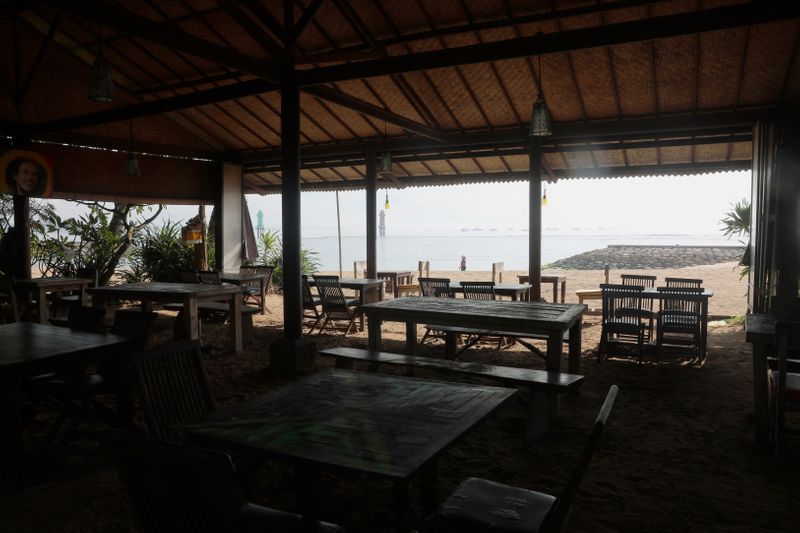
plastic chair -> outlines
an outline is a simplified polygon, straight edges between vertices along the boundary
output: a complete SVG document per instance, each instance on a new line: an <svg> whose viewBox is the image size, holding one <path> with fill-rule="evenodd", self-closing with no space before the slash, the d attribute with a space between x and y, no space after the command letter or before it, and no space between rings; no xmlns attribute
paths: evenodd
<svg viewBox="0 0 800 533"><path fill-rule="evenodd" d="M564 531L570 509L599 442L618 393L618 386L612 385L596 418L591 434L578 462L563 492L558 497L548 494L477 478L470 478L463 482L440 507L435 517L431 519L428 531L439 532L535 533Z"/></svg>

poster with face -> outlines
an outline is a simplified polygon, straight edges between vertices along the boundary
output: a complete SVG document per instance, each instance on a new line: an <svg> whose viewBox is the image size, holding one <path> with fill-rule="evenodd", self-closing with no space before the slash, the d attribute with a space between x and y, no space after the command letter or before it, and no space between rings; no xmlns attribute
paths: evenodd
<svg viewBox="0 0 800 533"><path fill-rule="evenodd" d="M45 157L35 152L13 149L0 153L0 166L4 179L0 185L0 192L9 193L25 196L49 196L53 183L53 174L51 165Z"/></svg>

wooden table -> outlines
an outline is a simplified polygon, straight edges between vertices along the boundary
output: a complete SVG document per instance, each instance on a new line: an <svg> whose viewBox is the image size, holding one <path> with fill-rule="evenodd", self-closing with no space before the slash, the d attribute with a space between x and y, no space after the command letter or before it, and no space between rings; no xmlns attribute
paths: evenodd
<svg viewBox="0 0 800 533"><path fill-rule="evenodd" d="M60 291L76 290L80 291L80 304L83 306L87 305L87 289L89 285L94 280L83 278L61 277L51 277L47 278L39 278L19 279L14 281L15 287L19 289L34 292L36 296L38 308L38 320L40 324L49 324L49 319L47 296L47 292Z"/></svg>
<svg viewBox="0 0 800 533"><path fill-rule="evenodd" d="M2 429L0 433L7 447L1 456L12 488L21 489L23 480L21 455L23 451L21 406L23 401L21 392L27 379L33 376L64 369L69 370L78 370L93 362L109 361L117 363L120 367L118 386L118 423L129 426L132 416L130 373L125 371L132 346L130 339L118 335L81 332L65 328L25 322L0 325L0 417Z"/></svg>
<svg viewBox="0 0 800 533"><path fill-rule="evenodd" d="M578 374L580 370L582 317L586 309L586 305L572 304L555 304L526 302L471 300L464 299L407 297L363 305L362 309L369 319L368 326L368 343L371 350L381 350L381 321L406 322L406 350L409 355L415 355L417 339L417 323L480 329L500 330L543 335L548 335L546 369L551 372L561 372L563 334L569 331L568 373ZM554 392L547 397L551 416L557 415L558 397ZM454 338L448 343L455 345Z"/></svg>
<svg viewBox="0 0 800 533"><path fill-rule="evenodd" d="M501 283L499 284L495 284L494 289L496 295L501 296L507 296L511 297L513 301L523 300L528 293L531 287L529 284L525 283L516 284L512 283ZM449 284L451 289L454 293L463 293L463 290L459 281L454 281Z"/></svg>
<svg viewBox="0 0 800 533"><path fill-rule="evenodd" d="M770 352L777 353L776 320L775 316L764 314L750 314L745 316L745 323L746 341L752 344L753 360L753 390L755 433L754 437L757 444L764 445L768 444L769 438L769 421L770 415L768 395L769 384L768 379L768 366L767 357Z"/></svg>
<svg viewBox="0 0 800 533"><path fill-rule="evenodd" d="M413 284L414 272L408 271L378 271L376 274L377 278L387 281L391 284L391 289L395 298L399 297L398 285L409 285Z"/></svg>
<svg viewBox="0 0 800 533"><path fill-rule="evenodd" d="M241 317L242 297L241 288L232 284L213 285L189 283L148 282L150 283L136 283L90 288L88 292L93 295L94 306L105 309L107 299L132 300L141 301L142 311L152 311L152 302L173 302L178 301L183 303L183 320L190 339L194 340L199 339L199 325L198 302L205 300L220 301L229 300L229 315L231 348L235 352L242 351L242 321Z"/></svg>
<svg viewBox="0 0 800 533"><path fill-rule="evenodd" d="M410 480L418 473L422 474L426 516L439 504L436 495L436 462L438 457L461 436L514 395L515 389L453 383L335 369L304 378L278 390L215 412L199 422L179 427L193 440L244 447L263 453L267 456L287 459L295 464L303 484L297 492L302 492L301 511L310 517L318 517L319 494L314 494L318 466L388 478L394 481L394 502L396 531L410 530L409 503Z"/></svg>
<svg viewBox="0 0 800 533"><path fill-rule="evenodd" d="M560 286L560 303L565 303L566 283L567 278L564 276L557 276L543 275L539 278L542 284L552 284L553 290L553 303L559 303L559 284ZM519 275L518 277L519 283L529 283L529 275Z"/></svg>
<svg viewBox="0 0 800 533"><path fill-rule="evenodd" d="M260 290L261 300L261 313L262 315L266 314L266 295L268 278L271 278L272 272L256 273L258 272L246 273L232 273L220 272L219 277L220 281L230 283L241 286L250 282L258 281Z"/></svg>
<svg viewBox="0 0 800 533"><path fill-rule="evenodd" d="M384 296L384 291L385 281L381 279L343 278L339 280L342 288L357 291L359 299L359 305L383 300ZM364 317L362 314L359 318L359 328L363 332L365 323ZM313 286L315 285L313 277L309 277L309 285Z"/></svg>

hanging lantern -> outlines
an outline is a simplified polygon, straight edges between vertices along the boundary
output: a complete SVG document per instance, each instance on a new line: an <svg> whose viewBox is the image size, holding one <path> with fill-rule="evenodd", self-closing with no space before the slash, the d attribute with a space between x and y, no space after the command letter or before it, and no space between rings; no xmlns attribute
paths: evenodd
<svg viewBox="0 0 800 533"><path fill-rule="evenodd" d="M546 187L545 187L541 201L541 205L544 206L548 206L549 202L547 196Z"/></svg>
<svg viewBox="0 0 800 533"><path fill-rule="evenodd" d="M392 160L391 153L387 152L382 152L379 162L379 173L384 174L388 174L392 172Z"/></svg>
<svg viewBox="0 0 800 533"><path fill-rule="evenodd" d="M388 197L388 192L386 192L385 201L385 208L386 210L390 209L390 203Z"/></svg>
<svg viewBox="0 0 800 533"><path fill-rule="evenodd" d="M533 106L532 111L529 135L533 137L543 137L550 136L552 132L551 116L548 108L543 96L543 76L541 64L541 53L538 56L539 71L538 84L538 94ZM537 36L543 35L540 31Z"/></svg>
<svg viewBox="0 0 800 533"><path fill-rule="evenodd" d="M202 243L203 237L203 225L200 223L187 223L182 229L181 233L182 239L185 244L198 244Z"/></svg>
<svg viewBox="0 0 800 533"><path fill-rule="evenodd" d="M125 173L130 176L140 176L141 172L138 158L135 153L130 152L127 155L125 166Z"/></svg>
<svg viewBox="0 0 800 533"><path fill-rule="evenodd" d="M91 100L104 103L109 103L114 100L115 94L112 71L110 66L101 54L97 56L92 67L90 86L88 96Z"/></svg>

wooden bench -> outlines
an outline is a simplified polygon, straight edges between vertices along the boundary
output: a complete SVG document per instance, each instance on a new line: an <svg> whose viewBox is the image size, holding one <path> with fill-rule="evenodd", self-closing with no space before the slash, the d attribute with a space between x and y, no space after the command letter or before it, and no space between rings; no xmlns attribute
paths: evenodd
<svg viewBox="0 0 800 533"><path fill-rule="evenodd" d="M530 445L543 439L549 428L548 392L566 393L579 387L585 377L579 375L538 370L440 359L347 347L337 347L319 350L319 354L336 357L336 367L354 369L356 361L368 362L373 370L377 370L378 364L385 364L452 371L463 374L493 379L515 386L527 388L529 392L527 404L527 419L524 438L526 445Z"/></svg>
<svg viewBox="0 0 800 533"><path fill-rule="evenodd" d="M427 327L433 330L445 333L445 352L448 357L456 357L464 351L475 345L479 341L481 337L506 337L511 338L518 342L542 358L546 358L546 354L539 348L523 340L523 338L547 341L548 336L544 335L506 331L491 330L468 328L453 326L443 326L432 324L426 324ZM471 342L466 342L464 347L458 350L456 345L457 335L474 335L477 337ZM569 334L567 330L562 337L564 342L569 343Z"/></svg>

